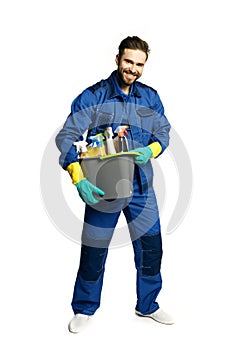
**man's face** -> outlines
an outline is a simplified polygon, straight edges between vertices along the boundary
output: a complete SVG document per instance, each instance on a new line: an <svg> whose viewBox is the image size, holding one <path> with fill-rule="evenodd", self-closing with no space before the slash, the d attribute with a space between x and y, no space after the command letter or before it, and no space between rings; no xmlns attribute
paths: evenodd
<svg viewBox="0 0 233 350"><path fill-rule="evenodd" d="M119 61L119 58L117 54L116 59L116 63L118 67L117 71L118 73L118 77L122 86L129 87L134 83L134 81L141 77L146 60L146 53L140 50L129 49L125 49L123 54Z"/></svg>

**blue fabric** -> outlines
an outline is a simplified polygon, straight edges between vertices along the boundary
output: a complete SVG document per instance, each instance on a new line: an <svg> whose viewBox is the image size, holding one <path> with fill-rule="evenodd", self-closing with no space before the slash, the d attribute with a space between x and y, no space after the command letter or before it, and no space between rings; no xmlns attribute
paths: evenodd
<svg viewBox="0 0 233 350"><path fill-rule="evenodd" d="M109 78L101 81L83 91L73 102L71 108L71 112L66 121L62 129L58 134L56 138L56 143L61 153L60 158L60 164L65 170L69 164L78 160L76 149L72 142L80 140L85 131L88 130L87 141L90 142L90 137L104 131L106 127L111 126L115 130L117 126L126 124L130 126L127 137L130 150L140 147L145 147L156 141L160 143L162 148L162 153L168 145L169 141L169 137L170 125L164 113L164 108L157 91L150 87L137 81L131 87L129 95L125 95L120 89L117 83L116 76L116 71L114 71ZM152 178L153 174L151 163L150 161L139 169L142 190Z"/></svg>
<svg viewBox="0 0 233 350"><path fill-rule="evenodd" d="M133 246L135 259L135 266L137 270L137 298L136 309L144 314L152 313L157 310L159 306L156 300L162 286L162 282L160 270L162 255L162 243L160 231L160 223L157 205L153 187L149 186L146 192L141 194L137 176L135 176L134 183L134 194L131 199L114 201L112 206L108 207L111 202L105 204L105 212L103 204L96 209L87 205L85 213L85 221L83 229L81 255L79 269L75 284L72 305L74 313L83 313L89 315L94 314L100 304L101 293L106 259L110 242L121 211L122 210L125 215L128 225Z"/></svg>

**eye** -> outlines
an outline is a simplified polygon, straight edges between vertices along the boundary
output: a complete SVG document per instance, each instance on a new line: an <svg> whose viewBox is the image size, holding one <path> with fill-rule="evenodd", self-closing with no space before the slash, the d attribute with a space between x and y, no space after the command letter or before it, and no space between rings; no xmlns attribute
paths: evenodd
<svg viewBox="0 0 233 350"><path fill-rule="evenodd" d="M130 64L134 64L132 63L134 62L129 59L125 59L125 62Z"/></svg>

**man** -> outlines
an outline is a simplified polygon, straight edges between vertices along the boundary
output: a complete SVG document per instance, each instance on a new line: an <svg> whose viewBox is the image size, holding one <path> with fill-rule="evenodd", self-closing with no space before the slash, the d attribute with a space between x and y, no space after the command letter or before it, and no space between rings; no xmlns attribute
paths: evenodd
<svg viewBox="0 0 233 350"><path fill-rule="evenodd" d="M150 158L155 158L162 154L169 142L170 125L164 114L164 109L158 94L154 89L137 81L141 77L149 52L149 45L138 37L134 36L125 38L120 44L116 60L117 70L112 73L109 78L101 81L85 90L73 101L70 113L62 129L56 137L56 143L61 152L60 163L69 173L82 199L86 204L82 238L80 264L75 284L72 303L74 315L69 324L69 331L77 334L99 307L106 259L110 242L121 211L123 212L126 218L133 246L137 273L137 295L136 314L143 317L149 317L156 321L166 324L173 324L172 318L160 308L156 300L162 286L160 269L161 265L162 249L161 230L157 203L153 188L153 172ZM135 158L135 168L133 184L133 194L130 198L105 201L100 198L105 194L102 190L91 183L83 175L76 150L73 143L83 139L83 134L87 131L87 141L90 141L90 137L104 131L106 127L112 126L113 130L120 125L129 125L127 138L130 150L136 151L140 154Z"/></svg>

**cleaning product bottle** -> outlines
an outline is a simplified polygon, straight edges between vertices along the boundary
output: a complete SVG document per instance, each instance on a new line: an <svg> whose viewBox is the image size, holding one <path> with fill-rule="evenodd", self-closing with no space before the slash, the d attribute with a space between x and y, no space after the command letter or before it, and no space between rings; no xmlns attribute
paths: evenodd
<svg viewBox="0 0 233 350"><path fill-rule="evenodd" d="M94 136L91 136L90 139L92 140L92 144L91 146L93 149L93 151L90 150L90 153L92 153L94 152L96 156L105 156L106 154L104 143L103 144L104 137L102 133L98 134Z"/></svg>
<svg viewBox="0 0 233 350"><path fill-rule="evenodd" d="M86 145L87 145L87 142L83 140L83 141L74 142L73 145L77 146L76 147L76 149L79 155L79 158L85 158L89 157Z"/></svg>
<svg viewBox="0 0 233 350"><path fill-rule="evenodd" d="M107 154L115 154L116 152L116 151L113 141L113 134L112 127L107 127L104 132L104 133L106 140Z"/></svg>
<svg viewBox="0 0 233 350"><path fill-rule="evenodd" d="M128 142L126 137L124 136L127 135L128 135L127 128L129 128L129 126L121 125L119 126L118 126L114 132L118 134L118 152L127 152L129 150L128 146Z"/></svg>
<svg viewBox="0 0 233 350"><path fill-rule="evenodd" d="M87 158L89 157L86 145L87 145L87 143L83 143L82 145L81 143L80 150L80 158Z"/></svg>

